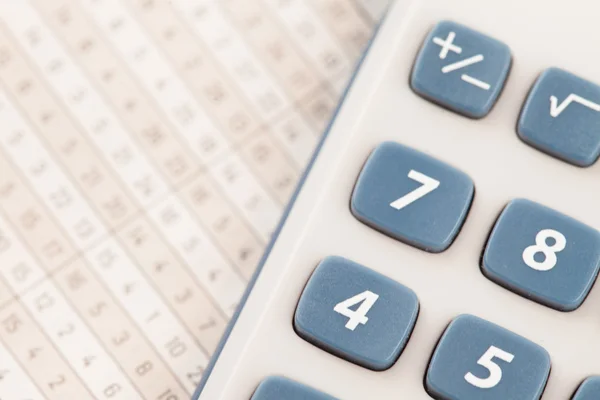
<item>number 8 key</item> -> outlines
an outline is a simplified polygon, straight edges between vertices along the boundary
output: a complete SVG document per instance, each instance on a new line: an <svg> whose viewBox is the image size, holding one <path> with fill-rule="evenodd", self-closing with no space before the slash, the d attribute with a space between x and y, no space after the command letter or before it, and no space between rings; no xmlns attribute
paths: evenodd
<svg viewBox="0 0 600 400"><path fill-rule="evenodd" d="M516 199L507 205L495 224L484 253L482 265L482 271L489 279L508 289L537 302L561 311L572 311L581 305L595 281L600 265L600 233L578 221L546 207L528 200Z"/></svg>

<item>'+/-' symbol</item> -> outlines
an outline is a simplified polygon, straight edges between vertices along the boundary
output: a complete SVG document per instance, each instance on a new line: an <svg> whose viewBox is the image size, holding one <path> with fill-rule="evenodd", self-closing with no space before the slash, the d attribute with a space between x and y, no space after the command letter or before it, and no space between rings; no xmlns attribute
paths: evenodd
<svg viewBox="0 0 600 400"><path fill-rule="evenodd" d="M461 55L463 48L453 43L456 36L456 32L450 32L445 40L436 36L433 38L433 42L441 47L439 55L439 59L445 59L450 51ZM468 67L469 66L482 62L484 58L483 54L478 54L471 57L443 66L441 72L445 74ZM490 84L464 73L460 76L462 80L481 89L486 90L490 89Z"/></svg>

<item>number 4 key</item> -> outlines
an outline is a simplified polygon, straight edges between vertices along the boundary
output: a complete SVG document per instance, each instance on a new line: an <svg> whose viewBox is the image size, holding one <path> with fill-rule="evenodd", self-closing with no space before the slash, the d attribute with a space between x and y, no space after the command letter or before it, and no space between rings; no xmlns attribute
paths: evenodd
<svg viewBox="0 0 600 400"><path fill-rule="evenodd" d="M307 284L300 298L294 317L294 327L299 336L311 343L339 357L373 370L384 370L392 366L400 354L408 340L416 321L419 307L417 297L413 291L395 281L368 268L341 257L331 256L326 258L318 265Z"/></svg>

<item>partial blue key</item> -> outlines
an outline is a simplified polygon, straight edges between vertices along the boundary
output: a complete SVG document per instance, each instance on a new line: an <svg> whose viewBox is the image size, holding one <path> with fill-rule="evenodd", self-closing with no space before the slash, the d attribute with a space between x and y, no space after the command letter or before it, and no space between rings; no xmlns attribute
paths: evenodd
<svg viewBox="0 0 600 400"><path fill-rule="evenodd" d="M436 25L427 37L416 60L411 77L411 86L416 93L442 106L471 118L481 118L488 114L499 97L508 75L511 64L511 56L510 49L504 43L462 25L449 21L442 21Z"/></svg>
<svg viewBox="0 0 600 400"><path fill-rule="evenodd" d="M577 76L569 72L556 68L550 68L543 72L534 85L524 105L518 124L518 135L523 141L544 152L577 166L585 167L593 164L600 155L600 86Z"/></svg>
<svg viewBox="0 0 600 400"><path fill-rule="evenodd" d="M278 376L273 376L267 378L261 382L250 400L335 400L337 399L319 391L289 379Z"/></svg>
<svg viewBox="0 0 600 400"><path fill-rule="evenodd" d="M474 187L472 180L464 173L440 161L425 154L393 142L385 142L377 147L369 157L361 172L353 192L351 202L351 210L354 216L364 223L392 237L424 250L437 253L446 250L454 240L463 224L473 199Z"/></svg>
<svg viewBox="0 0 600 400"><path fill-rule="evenodd" d="M417 297L413 291L397 282L361 265L341 257L331 256L324 259L315 270L301 296L294 318L294 326L299 336L311 343L337 356L364 367L378 371L390 368L395 362L404 348L415 325L419 308Z"/></svg>
<svg viewBox="0 0 600 400"><path fill-rule="evenodd" d="M484 253L482 269L485 276L502 286L527 298L561 311L572 311L580 306L588 294L597 276L600 265L600 232L574 219L542 205L525 199L517 199L509 203L496 222Z"/></svg>
<svg viewBox="0 0 600 400"><path fill-rule="evenodd" d="M471 315L461 315L453 320L447 328L438 344L428 367L425 383L427 392L437 400L504 400L513 399L539 400L543 392L549 375L551 364L549 355L542 347L514 333L487 321Z"/></svg>
<svg viewBox="0 0 600 400"><path fill-rule="evenodd" d="M572 400L596 400L600 399L600 376L593 376L584 380L584 381L579 387Z"/></svg>

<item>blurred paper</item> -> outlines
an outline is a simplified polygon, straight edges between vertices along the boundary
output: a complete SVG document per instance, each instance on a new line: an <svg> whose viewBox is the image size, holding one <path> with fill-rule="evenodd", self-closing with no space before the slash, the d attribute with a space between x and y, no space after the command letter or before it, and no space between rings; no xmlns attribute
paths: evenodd
<svg viewBox="0 0 600 400"><path fill-rule="evenodd" d="M384 7L382 1L324 0L0 0L0 365L0 400L144 399L163 400L188 399L195 388L289 198Z"/></svg>

